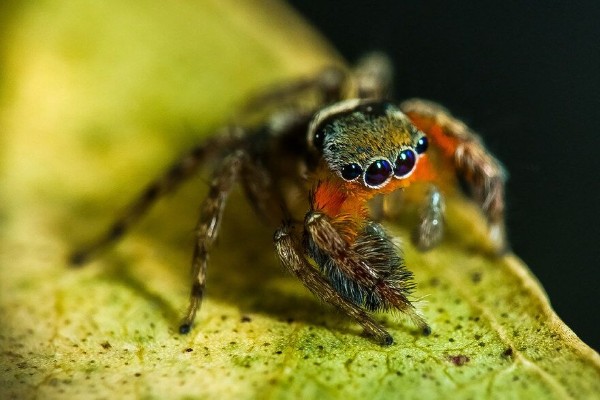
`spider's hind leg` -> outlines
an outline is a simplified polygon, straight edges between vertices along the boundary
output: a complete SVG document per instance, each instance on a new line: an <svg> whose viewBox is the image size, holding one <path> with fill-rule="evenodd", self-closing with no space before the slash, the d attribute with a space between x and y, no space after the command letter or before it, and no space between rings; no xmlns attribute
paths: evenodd
<svg viewBox="0 0 600 400"><path fill-rule="evenodd" d="M159 198L173 191L194 174L205 160L218 152L234 144L236 140L232 134L224 136L216 136L195 147L176 162L161 176L149 184L125 210L121 217L116 219L105 233L95 241L71 253L69 259L70 265L79 266L85 264L94 256L117 241L126 234L130 227L140 219Z"/></svg>
<svg viewBox="0 0 600 400"><path fill-rule="evenodd" d="M357 97L362 98L381 99L385 99L389 97L391 93L393 80L393 69L391 61L385 54L378 52L373 52L366 55L359 60L354 70L354 78L356 85Z"/></svg>

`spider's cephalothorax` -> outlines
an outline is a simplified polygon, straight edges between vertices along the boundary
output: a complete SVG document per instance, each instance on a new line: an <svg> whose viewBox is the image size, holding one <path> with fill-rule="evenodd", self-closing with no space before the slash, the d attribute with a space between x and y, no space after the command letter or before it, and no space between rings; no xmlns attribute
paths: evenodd
<svg viewBox="0 0 600 400"><path fill-rule="evenodd" d="M313 78L296 81L265 93L249 103L253 109L275 110L265 125L252 128L233 126L196 147L169 169L164 175L148 186L100 240L72 255L72 264L82 264L92 255L116 240L161 196L171 191L209 160L216 162L213 177L197 223L189 307L179 329L182 334L189 331L203 296L208 254L216 238L227 197L236 181L240 181L248 198L259 215L278 224L283 220L274 237L276 251L283 264L317 297L337 307L360 323L368 334L381 344L391 344L393 340L386 330L369 316L369 311L395 309L407 316L426 334L431 330L409 299L414 287L411 272L406 269L399 250L383 227L371 217L367 203L376 196L399 190L416 181L427 181L431 187L421 211L415 237L416 245L423 250L431 248L441 240L444 229L443 183L436 169L442 167L455 173L467 185L469 194L480 207L489 224L491 237L500 253L506 248L503 228L504 200L504 173L498 161L486 151L477 135L438 104L416 99L400 103L384 100L389 91L391 72L387 59L377 55L365 58L352 72L337 68L328 68ZM300 191L307 193L308 204L298 205L294 194ZM313 106L307 106L305 101L294 101L308 94L313 100ZM430 151L439 162L429 162ZM313 267L309 258L319 267Z"/></svg>

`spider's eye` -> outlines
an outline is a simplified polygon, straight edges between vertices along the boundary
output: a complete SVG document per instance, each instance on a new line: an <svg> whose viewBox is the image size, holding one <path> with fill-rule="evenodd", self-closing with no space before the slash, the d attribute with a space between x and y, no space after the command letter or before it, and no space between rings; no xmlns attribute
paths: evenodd
<svg viewBox="0 0 600 400"><path fill-rule="evenodd" d="M415 149L418 154L422 154L427 150L428 146L428 141L427 137L423 136L417 142Z"/></svg>
<svg viewBox="0 0 600 400"><path fill-rule="evenodd" d="M343 179L350 181L354 180L362 174L362 169L358 164L354 163L350 164L348 164L342 167L341 174Z"/></svg>
<svg viewBox="0 0 600 400"><path fill-rule="evenodd" d="M392 167L389 161L384 159L372 162L366 170L364 178L366 185L372 187L376 187L381 185L387 181L392 174Z"/></svg>
<svg viewBox="0 0 600 400"><path fill-rule="evenodd" d="M323 146L325 135L324 129L320 129L315 132L313 139L313 145L314 145L316 149L321 150L323 149Z"/></svg>
<svg viewBox="0 0 600 400"><path fill-rule="evenodd" d="M394 175L399 178L408 175L414 168L416 161L416 157L414 152L409 149L405 149L400 152L396 161L394 168Z"/></svg>

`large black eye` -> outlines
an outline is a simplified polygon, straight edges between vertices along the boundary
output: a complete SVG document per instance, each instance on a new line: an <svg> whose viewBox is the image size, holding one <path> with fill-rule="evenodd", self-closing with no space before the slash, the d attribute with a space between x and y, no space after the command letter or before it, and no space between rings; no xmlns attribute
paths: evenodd
<svg viewBox="0 0 600 400"><path fill-rule="evenodd" d="M428 141L427 137L423 136L417 142L415 149L418 154L422 154L423 153L427 150L428 146Z"/></svg>
<svg viewBox="0 0 600 400"><path fill-rule="evenodd" d="M343 179L350 181L354 180L362 174L362 169L358 164L354 163L350 164L348 164L342 167L341 174Z"/></svg>
<svg viewBox="0 0 600 400"><path fill-rule="evenodd" d="M415 165L416 161L416 155L411 149L407 149L400 152L396 161L394 168L394 173L396 177L401 177L405 176L410 173L413 169Z"/></svg>
<svg viewBox="0 0 600 400"><path fill-rule="evenodd" d="M392 172L392 167L389 161L384 159L382 160L377 160L370 164L365 173L365 182L368 186L375 187L380 185L384 183L391 176Z"/></svg>

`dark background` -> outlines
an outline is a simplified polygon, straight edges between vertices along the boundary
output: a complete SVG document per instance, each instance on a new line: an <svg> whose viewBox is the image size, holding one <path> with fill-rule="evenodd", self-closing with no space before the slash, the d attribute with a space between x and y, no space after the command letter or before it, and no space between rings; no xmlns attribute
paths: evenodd
<svg viewBox="0 0 600 400"><path fill-rule="evenodd" d="M381 50L390 55L396 68L395 96L400 99L416 96L441 102L482 135L487 145L507 167L510 177L507 190L509 238L514 252L526 262L545 288L557 313L588 345L600 350L600 323L598 319L600 268L598 203L600 199L597 155L600 135L600 2L491 2L487 5L476 2L383 1L341 1L337 0L303 1L296 0L290 2L329 39L347 60L354 61L370 50Z"/></svg>

